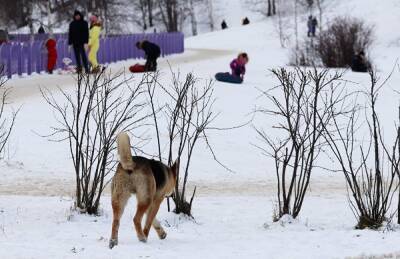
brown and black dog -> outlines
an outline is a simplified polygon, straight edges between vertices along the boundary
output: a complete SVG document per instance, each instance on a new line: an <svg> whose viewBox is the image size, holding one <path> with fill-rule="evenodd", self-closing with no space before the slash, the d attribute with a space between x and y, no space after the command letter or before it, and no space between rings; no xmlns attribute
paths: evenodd
<svg viewBox="0 0 400 259"><path fill-rule="evenodd" d="M121 217L127 202L131 195L136 192L137 204L137 209L133 220L138 238L141 242L146 242L151 226L155 229L160 239L166 239L166 234L156 217L160 205L166 196L171 194L174 190L176 181L176 175L179 165L176 161L171 167L165 166L162 162L141 157L131 155L131 149L129 137L125 132L118 134L117 140L118 152L120 160L115 174L112 181L111 190L113 215L112 230L111 236L109 244L110 249L118 244L118 231ZM144 227L142 229L142 219L145 213L147 215Z"/></svg>

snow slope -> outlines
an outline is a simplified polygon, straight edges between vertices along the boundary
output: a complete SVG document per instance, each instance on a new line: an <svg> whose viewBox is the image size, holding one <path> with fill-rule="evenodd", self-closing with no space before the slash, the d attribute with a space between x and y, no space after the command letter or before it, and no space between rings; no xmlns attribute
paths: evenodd
<svg viewBox="0 0 400 259"><path fill-rule="evenodd" d="M15 88L11 101L15 107L23 106L10 142L10 151L6 160L0 164L0 258L205 258L341 258L352 256L392 254L394 259L399 250L396 245L400 242L398 231L354 231L355 220L348 206L343 176L339 173L328 173L320 169L315 171L300 219L292 222L286 219L277 224L272 224L275 196L275 177L271 160L263 156L253 144L259 142L253 126L261 126L268 130L275 120L252 115L256 106L269 104L260 95L260 91L274 87L276 82L268 70L288 64L288 51L281 48L272 22L266 21L186 39L186 52L159 61L163 82L168 83L171 77L169 69L182 73L193 72L203 83L213 77L216 72L229 71L229 61L241 51L247 51L250 57L244 85L232 85L215 82L214 87L216 98L215 111L220 113L214 125L220 127L230 127L254 120L249 125L230 131L213 131L209 133L210 140L220 160L235 171L230 173L216 163L205 146L201 144L195 152L190 177L190 187L197 186L199 195L194 203L195 222L166 212L164 203L159 216L169 234L165 241L158 240L152 231L148 244L138 243L133 231L131 219L134 213L135 198L130 201L121 223L120 245L111 251L107 247L111 223L111 212L108 189L102 200L103 215L95 218L78 215L70 211L74 186L72 169L66 144L49 142L40 136L49 132L49 127L55 123L52 112L40 96L39 87L44 86L54 90L57 85L67 90L73 89L72 79L66 75L38 75L27 78L14 78L7 83ZM330 19L335 15L348 13L365 18L376 26L376 41L372 54L381 76L389 75L400 53L399 34L392 25L400 22L400 6L396 0L382 0L376 9L374 0L339 1L327 12ZM381 123L390 137L394 124L400 97L394 92L400 83L400 71L396 68L391 79L383 89L378 108L383 115ZM345 79L355 83L347 84L351 89L360 90L368 88L368 76L347 71ZM136 61L132 60L111 65L112 72L120 71ZM148 153L156 153L155 146L150 143L143 148ZM320 162L332 166L330 160ZM148 131L144 127L139 134Z"/></svg>

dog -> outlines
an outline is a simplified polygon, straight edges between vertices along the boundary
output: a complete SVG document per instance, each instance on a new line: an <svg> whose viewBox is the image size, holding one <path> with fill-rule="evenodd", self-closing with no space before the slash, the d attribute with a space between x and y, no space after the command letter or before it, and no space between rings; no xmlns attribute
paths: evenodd
<svg viewBox="0 0 400 259"><path fill-rule="evenodd" d="M165 197L172 194L175 188L177 173L179 169L179 162L177 161L170 167L158 161L138 156L132 156L129 136L124 132L117 135L117 146L119 158L119 163L115 174L112 180L111 191L111 200L113 212L113 217L111 237L109 243L109 248L111 249L118 244L118 233L121 217L128 200L132 194L136 193L137 203L137 209L133 220L135 228L139 241L146 242L152 225L155 229L160 239L165 239L167 235L157 219L156 216L160 206ZM145 213L147 216L143 229L142 227L142 220Z"/></svg>

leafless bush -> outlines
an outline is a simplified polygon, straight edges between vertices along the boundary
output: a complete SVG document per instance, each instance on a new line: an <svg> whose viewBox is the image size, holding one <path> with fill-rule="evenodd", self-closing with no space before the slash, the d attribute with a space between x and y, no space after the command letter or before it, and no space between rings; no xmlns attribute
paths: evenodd
<svg viewBox="0 0 400 259"><path fill-rule="evenodd" d="M358 221L356 228L362 229L367 228L375 229L380 227L384 221L391 217L388 214L389 210L395 190L398 186L394 178L399 174L400 156L399 128L397 131L397 136L391 149L388 149L384 142L378 115L376 112L376 105L380 90L384 84L378 85L378 81L375 72L370 71L371 84L370 91L365 93L369 101L368 106L369 111L366 120L368 126L370 139L366 141L367 146L356 137L358 128L357 121L359 114L359 110L356 105L348 117L345 125L341 124L338 117L334 117L334 126L335 130L327 130L326 138L330 146L333 153L340 165L341 170L344 174L349 192L349 200L352 210Z"/></svg>
<svg viewBox="0 0 400 259"><path fill-rule="evenodd" d="M42 95L47 103L52 107L57 119L58 125L52 128L51 136L57 141L67 141L69 145L69 151L71 155L76 178L76 207L86 214L97 214L101 195L108 182L106 176L112 171L116 164L112 151L115 149L116 134L123 131L128 131L140 126L142 121L146 116L141 113L145 103L139 100L144 90L142 82L132 86L130 78L126 79L121 73L114 76L102 72L95 75L78 75L76 87L72 93L59 88L57 96L48 90L42 88Z"/></svg>
<svg viewBox="0 0 400 259"><path fill-rule="evenodd" d="M278 121L274 127L280 131L281 137L273 140L269 133L257 128L258 133L270 148L261 150L274 159L277 182L278 213L277 220L287 213L296 218L300 212L310 181L311 174L315 166L316 160L324 146L324 125L328 125L337 114L331 108L342 101L342 92L338 92L337 87L342 76L339 72L329 76L328 70L319 71L315 68L308 71L296 67L292 72L284 68L271 71L279 81L279 86L263 93L272 103L275 109L259 109L261 113L271 116Z"/></svg>
<svg viewBox="0 0 400 259"><path fill-rule="evenodd" d="M325 67L346 67L351 66L353 57L356 52L362 51L366 52L372 43L373 39L373 28L365 24L363 20L355 18L345 17L337 17L329 24L327 29L320 32L320 35L316 44L316 49L318 52L321 60Z"/></svg>
<svg viewBox="0 0 400 259"><path fill-rule="evenodd" d="M175 192L172 198L175 204L174 213L182 213L191 216L192 204L196 189L195 187L189 201L187 201L187 186L189 173L189 169L192 158L193 152L199 140L203 139L213 153L212 148L208 145L207 132L210 124L216 117L212 110L214 101L212 85L211 82L207 82L203 87L199 86L194 76L190 72L182 81L178 74L173 74L172 86L168 87L159 83L158 74L147 74L147 90L149 102L152 109L155 128L157 135L159 158L162 159L161 149L159 114L163 114L166 121L168 135L167 146L168 152L167 159L169 166L173 163L175 159L179 159L183 172L178 169L177 182ZM159 86L168 97L168 100L160 107L156 107L155 90Z"/></svg>
<svg viewBox="0 0 400 259"><path fill-rule="evenodd" d="M8 105L9 107L8 99L10 92L10 88L6 87L7 79L5 75L5 70L4 66L0 64L0 121L0 158L3 155L11 133L15 125L16 118L19 111L19 109L15 110L12 110L10 114L8 114Z"/></svg>

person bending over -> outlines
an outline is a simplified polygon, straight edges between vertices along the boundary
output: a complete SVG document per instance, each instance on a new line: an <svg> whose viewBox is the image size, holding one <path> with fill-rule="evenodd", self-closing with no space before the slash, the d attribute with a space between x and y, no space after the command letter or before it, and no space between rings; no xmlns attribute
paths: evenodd
<svg viewBox="0 0 400 259"><path fill-rule="evenodd" d="M136 43L136 47L139 49L143 50L145 52L146 60L145 67L145 71L156 71L157 69L157 60L160 56L161 53L160 48L157 44L150 42L146 40L144 40Z"/></svg>

